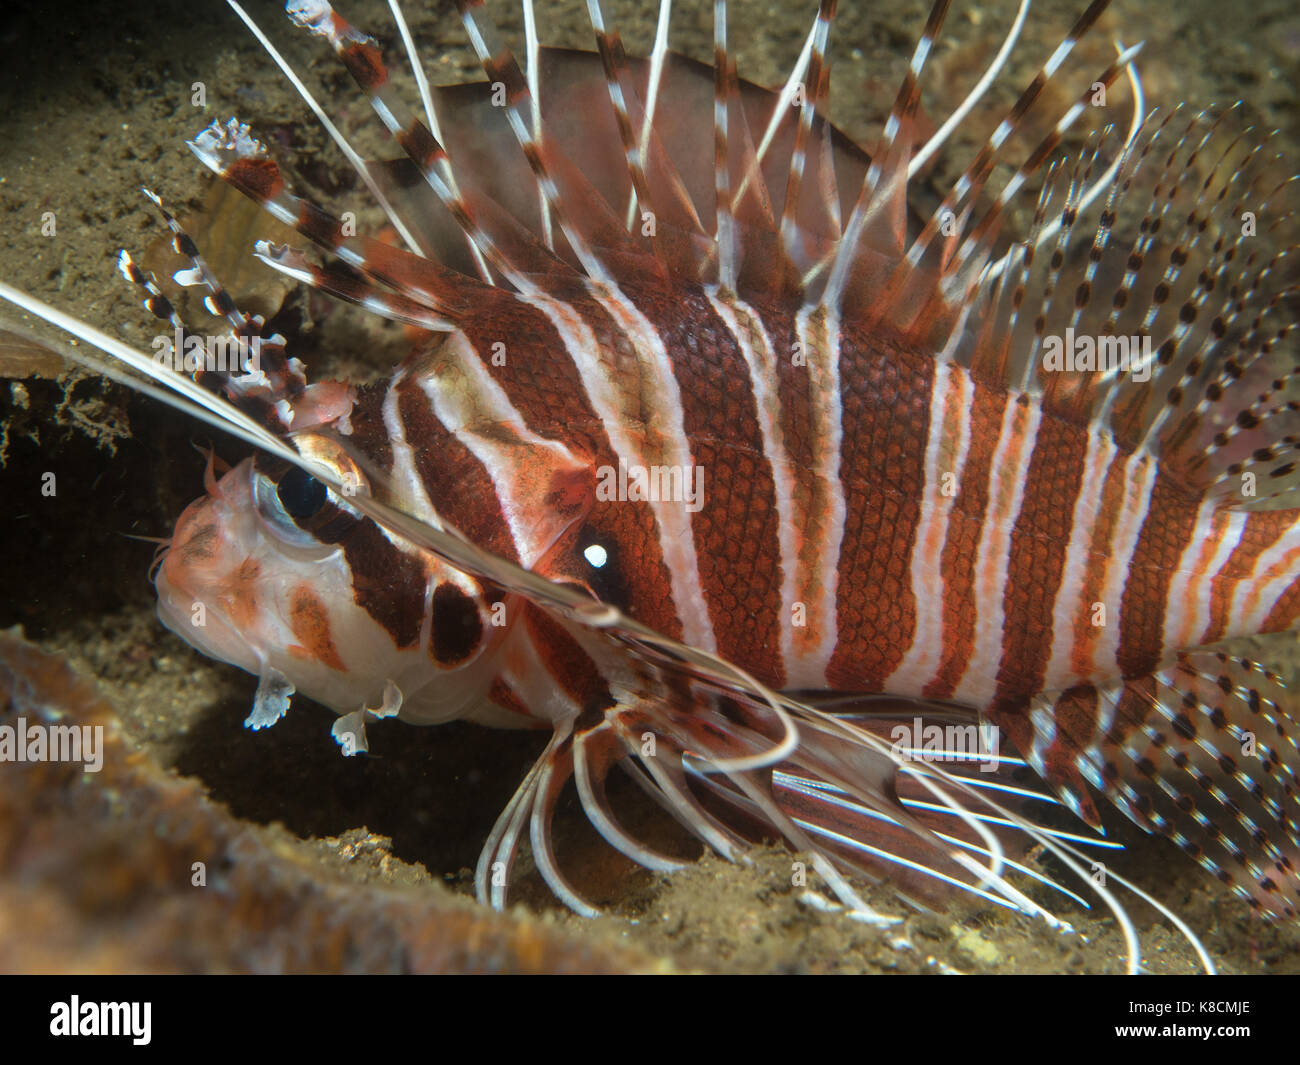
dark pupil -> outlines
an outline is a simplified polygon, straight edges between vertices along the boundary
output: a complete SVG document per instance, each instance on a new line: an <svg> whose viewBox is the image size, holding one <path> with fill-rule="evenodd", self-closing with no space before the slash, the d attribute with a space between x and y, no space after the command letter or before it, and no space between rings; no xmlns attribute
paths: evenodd
<svg viewBox="0 0 1300 1065"><path fill-rule="evenodd" d="M602 602L624 609L630 604L630 594L620 564L620 551L616 541L594 532L588 528L579 537L580 552L584 552L588 546L599 545L606 550L606 562L598 568L589 562L585 562L584 576L589 587Z"/></svg>
<svg viewBox="0 0 1300 1065"><path fill-rule="evenodd" d="M306 519L314 515L326 502L326 487L299 467L293 467L282 477L277 486L277 495L286 512L295 519Z"/></svg>

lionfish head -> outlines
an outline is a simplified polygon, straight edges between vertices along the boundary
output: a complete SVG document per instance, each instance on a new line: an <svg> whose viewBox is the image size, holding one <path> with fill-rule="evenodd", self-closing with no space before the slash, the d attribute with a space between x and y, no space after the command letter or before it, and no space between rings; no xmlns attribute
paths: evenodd
<svg viewBox="0 0 1300 1065"><path fill-rule="evenodd" d="M290 437L299 452L343 486L338 491L297 465L263 455L246 459L218 476L209 460L205 494L182 512L155 576L158 616L166 627L205 653L260 677L249 725L258 729L278 721L295 690L342 714L381 710L425 723L457 717L486 690L493 637L493 608L478 581L433 556L397 550L392 537L354 505L358 497L372 493L371 483L341 437L324 432L307 432Z"/></svg>

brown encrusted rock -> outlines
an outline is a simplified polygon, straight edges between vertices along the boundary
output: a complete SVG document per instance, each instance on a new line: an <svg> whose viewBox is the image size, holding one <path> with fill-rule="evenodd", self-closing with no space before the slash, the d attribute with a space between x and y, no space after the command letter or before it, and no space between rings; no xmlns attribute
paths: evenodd
<svg viewBox="0 0 1300 1065"><path fill-rule="evenodd" d="M73 726L98 730L93 755L103 761L99 772L88 771L87 747L81 761L0 761L0 970L11 972L616 972L660 970L663 964L633 951L578 942L536 920L488 912L432 883L415 888L355 883L320 866L287 834L245 825L207 798L199 783L164 771L145 753L130 748L107 701L64 661L24 641L17 629L0 633L0 726L13 730ZM205 885L195 886L196 863L202 863Z"/></svg>

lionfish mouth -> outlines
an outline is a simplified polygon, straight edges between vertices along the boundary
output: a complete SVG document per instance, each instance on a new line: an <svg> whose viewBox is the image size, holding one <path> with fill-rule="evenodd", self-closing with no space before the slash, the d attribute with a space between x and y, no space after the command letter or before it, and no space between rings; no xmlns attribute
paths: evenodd
<svg viewBox="0 0 1300 1065"><path fill-rule="evenodd" d="M822 1L786 82L770 91L741 80L729 55L726 0L716 0L711 69L668 50L669 3L647 58L629 57L600 0L589 3L595 53L541 47L529 0L521 64L476 0L457 4L487 82L432 89L399 5L390 5L420 101L409 109L376 43L322 0L290 0L289 19L332 48L392 140L394 159L367 162L245 9L227 0L324 126L400 243L378 240L298 194L247 123L215 121L188 143L196 158L315 250L259 240L255 256L285 276L428 335L398 369L374 385L315 380L259 316L244 314L176 219L150 193L187 265L173 280L201 290L249 361L179 373L5 285L0 294L161 384L173 405L237 435L261 453L209 484L158 558L159 617L192 645L259 676L251 726L274 724L298 688L341 714L333 733L347 754L365 750L364 723L388 716L551 728L551 741L492 829L475 872L478 898L501 908L524 836L547 887L578 914L597 912L559 867L550 822L570 781L590 822L613 848L652 871L680 867L619 823L605 781L617 765L707 846L738 861L757 835L778 836L802 853L838 905L883 928L900 920L866 904L857 877L887 877L919 909L958 892L1068 928L1048 907L1090 892L1113 912L1135 972L1142 955L1120 892L1145 898L1214 966L1189 923L1097 858L1105 842L1046 822L1065 809L1099 831L1104 808L1170 840L1258 913L1294 919L1300 906L1300 759L1294 698L1265 666L1214 646L1230 637L1292 630L1300 616L1300 369L1293 336L1293 184L1228 112L1147 112L1131 45L1084 80L1068 61L1108 4L1089 3L952 180L926 205L918 181L974 113L1017 49L1028 1L987 69L944 122L925 136L920 91L950 5L934 2L877 140L859 148L828 122L833 0ZM156 279L124 251L119 269L180 338L186 324ZM1036 846L1057 864L1048 874L1025 854Z"/></svg>
<svg viewBox="0 0 1300 1065"><path fill-rule="evenodd" d="M251 461L245 461L218 481L210 479L207 494L191 503L180 516L167 547L160 552L155 580L158 618L167 628L211 656L256 673L260 656L255 648L259 635L258 581L261 576L252 544L238 530L254 514L249 484Z"/></svg>

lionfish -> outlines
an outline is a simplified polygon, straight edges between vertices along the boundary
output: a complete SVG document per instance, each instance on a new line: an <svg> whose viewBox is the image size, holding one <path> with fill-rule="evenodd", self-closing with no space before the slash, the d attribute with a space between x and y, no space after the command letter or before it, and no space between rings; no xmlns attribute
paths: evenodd
<svg viewBox="0 0 1300 1065"><path fill-rule="evenodd" d="M526 54L522 68L476 0L458 6L487 82L431 88L397 2L389 3L420 90L420 115L399 100L377 44L321 0L289 0L289 18L330 45L402 152L401 162L365 163L249 15L230 1L348 158L405 246L366 235L297 194L246 124L214 122L188 143L199 160L318 250L259 242L257 257L303 283L423 332L411 356L380 382L313 381L261 318L243 314L175 219L158 205L188 266L175 280L207 289L207 304L256 357L183 375L6 286L4 296L165 385L167 401L257 445L181 515L155 576L160 620L196 648L259 677L249 727L273 725L297 690L338 713L333 733L348 754L366 748L365 723L380 718L551 729L551 740L493 828L475 872L479 898L500 908L524 833L545 883L576 912L595 912L560 869L551 841L552 812L570 779L592 824L610 845L652 871L679 867L622 827L605 790L615 764L718 854L741 860L756 828L801 850L844 906L881 925L850 877L889 874L922 898L927 880L1062 923L1012 881L1073 893L1007 850L1014 838L1037 843L1113 908L1138 967L1136 933L1110 888L1119 883L1151 901L1208 957L1184 921L1116 874L1100 879L1079 835L1039 823L1030 811L1050 800L1100 830L1099 796L1147 831L1167 836L1256 911L1294 919L1299 891L1296 713L1280 679L1257 662L1211 648L1229 637L1290 629L1300 616L1300 420L1286 278L1292 184L1271 178L1268 140L1233 131L1229 111L1146 113L1131 48L1122 48L1019 163L1010 146L1108 0L1092 1L931 211L908 196L918 172L974 107L1013 51L1028 0L992 66L944 126L923 141L918 113L922 73L950 4L934 2L878 141L864 151L828 121L828 44L837 3L822 0L795 69L773 92L741 80L728 52L726 0L715 0L712 67L669 51L667 0L649 59L628 56L600 0L587 0L596 52L540 47L531 0L523 0ZM1121 76L1132 82L1132 105L1071 160L1054 159L1063 138ZM981 766L908 731L973 721L1014 749ZM154 278L123 252L119 265L157 317L185 327ZM1028 234L1009 239L1002 223L1040 178ZM1007 767L1031 767L1043 792L1011 784Z"/></svg>

